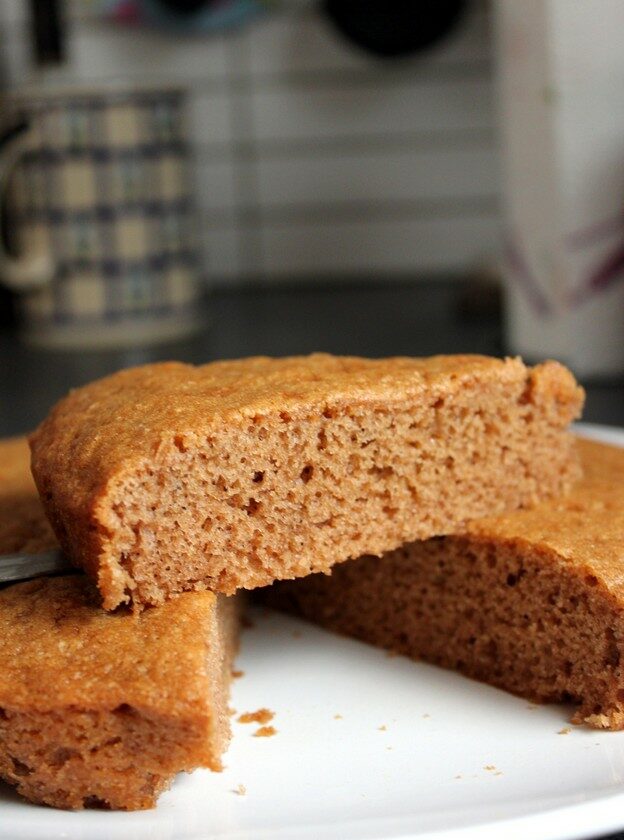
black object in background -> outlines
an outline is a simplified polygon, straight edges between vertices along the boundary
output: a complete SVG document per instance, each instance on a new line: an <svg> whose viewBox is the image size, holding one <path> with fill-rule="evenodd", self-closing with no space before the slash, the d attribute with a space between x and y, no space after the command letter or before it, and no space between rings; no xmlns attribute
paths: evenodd
<svg viewBox="0 0 624 840"><path fill-rule="evenodd" d="M0 327L10 325L15 322L15 297L13 293L3 287L0 287Z"/></svg>
<svg viewBox="0 0 624 840"><path fill-rule="evenodd" d="M34 54L37 65L57 64L62 62L65 57L64 23L62 9L62 0L30 0L32 33L34 44Z"/></svg>
<svg viewBox="0 0 624 840"><path fill-rule="evenodd" d="M158 0L158 4L162 7L170 11L180 14L187 14L192 15L209 5L213 4L213 0Z"/></svg>
<svg viewBox="0 0 624 840"><path fill-rule="evenodd" d="M405 56L424 49L434 44L455 28L467 4L466 0L323 0L323 8L339 30L350 40L362 48L378 56L389 58Z"/></svg>

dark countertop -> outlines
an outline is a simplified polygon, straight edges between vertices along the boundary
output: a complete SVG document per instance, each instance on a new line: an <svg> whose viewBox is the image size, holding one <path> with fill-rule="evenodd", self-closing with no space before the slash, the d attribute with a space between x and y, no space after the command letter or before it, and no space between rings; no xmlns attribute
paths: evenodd
<svg viewBox="0 0 624 840"><path fill-rule="evenodd" d="M15 330L5 327L0 336L0 437L29 431L42 419L53 402L72 388L120 368L155 360L174 359L198 363L215 359L259 354L280 355L307 353L315 350L368 356L409 355L467 352L504 355L501 319L494 308L474 306L474 297L468 305L464 287L452 282L440 281L410 285L320 286L313 287L218 291L206 303L206 330L188 340L155 347L101 352L56 352L31 348L19 343ZM583 383L588 391L584 420L624 427L624 380L600 383ZM614 835L609 840L624 840L624 834Z"/></svg>
<svg viewBox="0 0 624 840"><path fill-rule="evenodd" d="M480 314L472 303L466 307L465 286L453 282L439 281L407 285L326 286L222 291L214 293L206 303L206 329L187 341L151 347L111 351L61 352L31 348L20 343L13 329L5 328L0 335L0 437L31 430L47 412L50 406L71 388L123 367L164 359L198 362L257 354L286 355L322 350L335 353L375 356L469 352L504 355L501 320L490 306ZM593 422L624 426L624 382L586 384L588 396L584 419Z"/></svg>

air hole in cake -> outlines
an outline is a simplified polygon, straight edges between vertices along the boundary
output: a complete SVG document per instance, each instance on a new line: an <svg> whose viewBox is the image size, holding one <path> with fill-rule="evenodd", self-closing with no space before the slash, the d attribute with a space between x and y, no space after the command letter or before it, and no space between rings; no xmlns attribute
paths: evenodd
<svg viewBox="0 0 624 840"><path fill-rule="evenodd" d="M523 391L518 400L518 405L524 405L528 404L532 402L533 390L533 381L529 378Z"/></svg>
<svg viewBox="0 0 624 840"><path fill-rule="evenodd" d="M317 449L321 450L325 450L327 447L327 439L326 432L322 429L318 431L317 439L318 437L317 444Z"/></svg>
<svg viewBox="0 0 624 840"><path fill-rule="evenodd" d="M123 703L116 707L113 711L114 714L121 716L133 716L136 714L136 710L131 705Z"/></svg>
<svg viewBox="0 0 624 840"><path fill-rule="evenodd" d="M607 644L607 649L604 660L605 666L613 668L618 667L620 660L620 652L616 641L614 632L611 628L607 628L605 632L605 636Z"/></svg>
<svg viewBox="0 0 624 840"><path fill-rule="evenodd" d="M8 716L4 708L0 707L0 720L8 720Z"/></svg>
<svg viewBox="0 0 624 840"><path fill-rule="evenodd" d="M248 560L251 567L257 569L262 569L263 565L262 561L257 554L250 554Z"/></svg>
<svg viewBox="0 0 624 840"><path fill-rule="evenodd" d="M84 798L83 803L84 808L90 809L105 810L111 810L110 805L104 800L94 795L92 795Z"/></svg>
<svg viewBox="0 0 624 840"><path fill-rule="evenodd" d="M252 479L254 483L262 483L264 479L264 471L256 471L254 474L253 479Z"/></svg>
<svg viewBox="0 0 624 840"><path fill-rule="evenodd" d="M173 441L175 447L182 453L184 453L188 450L185 444L184 439L182 435L175 435Z"/></svg>
<svg viewBox="0 0 624 840"><path fill-rule="evenodd" d="M33 771L33 769L24 763L12 756L10 756L13 766L13 770L16 776L22 777L30 775Z"/></svg>
<svg viewBox="0 0 624 840"><path fill-rule="evenodd" d="M394 473L393 467L388 466L382 467L376 466L372 466L368 471L368 475L375 475L381 478L390 478Z"/></svg>
<svg viewBox="0 0 624 840"><path fill-rule="evenodd" d="M598 583L598 579L593 575L588 575L586 578L586 583L590 586L596 586Z"/></svg>
<svg viewBox="0 0 624 840"><path fill-rule="evenodd" d="M261 503L254 498L249 498L247 505L244 506L248 516L253 516L257 514L261 507Z"/></svg>
<svg viewBox="0 0 624 840"><path fill-rule="evenodd" d="M56 750L51 758L49 763L51 767L61 767L71 758L79 755L78 750L61 747Z"/></svg>
<svg viewBox="0 0 624 840"><path fill-rule="evenodd" d="M308 464L302 470L300 474L301 480L306 484L309 482L313 475L314 469L312 465Z"/></svg>
<svg viewBox="0 0 624 840"><path fill-rule="evenodd" d="M508 586L512 587L516 585L517 581L517 576L513 574L509 574L507 577L506 582Z"/></svg>

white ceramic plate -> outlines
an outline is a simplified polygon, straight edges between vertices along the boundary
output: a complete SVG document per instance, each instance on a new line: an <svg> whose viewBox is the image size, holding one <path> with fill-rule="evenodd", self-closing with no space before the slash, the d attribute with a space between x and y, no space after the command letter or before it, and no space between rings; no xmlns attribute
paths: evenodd
<svg viewBox="0 0 624 840"><path fill-rule="evenodd" d="M275 737L253 738L256 726L234 723L234 736L222 775L201 771L179 777L154 811L127 814L100 812L69 813L28 805L7 787L0 787L0 839L5 840L144 840L371 840L379 838L417 838L421 840L556 840L594 837L624 827L624 733L602 733L568 725L569 708L537 706L443 670L395 657L276 614L257 613L255 627L245 633L238 665L246 674L234 683L232 703L239 713L267 707L275 712ZM624 431L584 427L589 434L624 446Z"/></svg>

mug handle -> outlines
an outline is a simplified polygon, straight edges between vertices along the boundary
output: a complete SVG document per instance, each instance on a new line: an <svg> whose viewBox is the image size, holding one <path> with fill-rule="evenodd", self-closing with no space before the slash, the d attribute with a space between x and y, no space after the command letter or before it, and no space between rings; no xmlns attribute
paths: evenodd
<svg viewBox="0 0 624 840"><path fill-rule="evenodd" d="M52 259L48 254L13 257L8 251L2 237L0 237L0 281L14 291L23 292L42 287L49 284L54 277L55 269ZM27 148L29 126L25 121L10 129L0 137L0 230L3 225L6 212L6 202L5 197L11 173Z"/></svg>

